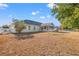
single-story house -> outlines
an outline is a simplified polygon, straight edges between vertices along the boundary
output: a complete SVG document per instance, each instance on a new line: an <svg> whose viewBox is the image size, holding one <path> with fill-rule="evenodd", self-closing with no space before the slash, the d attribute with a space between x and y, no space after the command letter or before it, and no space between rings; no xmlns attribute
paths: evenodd
<svg viewBox="0 0 79 59"><path fill-rule="evenodd" d="M26 29L25 29L21 32L33 32L46 31L53 31L54 26L53 23L41 23L36 21L28 20L24 20L24 21L26 24ZM12 24L9 26L10 32L16 32L14 28L14 24Z"/></svg>

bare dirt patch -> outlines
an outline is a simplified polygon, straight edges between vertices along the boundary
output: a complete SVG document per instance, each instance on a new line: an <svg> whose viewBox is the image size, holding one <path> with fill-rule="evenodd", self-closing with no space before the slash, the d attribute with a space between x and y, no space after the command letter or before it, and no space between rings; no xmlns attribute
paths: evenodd
<svg viewBox="0 0 79 59"><path fill-rule="evenodd" d="M0 55L10 55L8 56L12 55L16 56L14 55L20 55L18 56L22 55L29 56L27 55L32 56L41 56L39 55L44 56L48 55L46 56L53 55L51 56L56 55L64 55L62 56L66 55L70 56L68 55L79 55L79 32L64 33L49 32L45 32L47 33L40 33L32 34L29 36L29 38L28 39L27 35L25 35L23 36L27 38L21 38L19 41L18 38L17 39L16 35L12 34L4 35L0 35ZM32 37L30 37L30 36L34 36Z"/></svg>

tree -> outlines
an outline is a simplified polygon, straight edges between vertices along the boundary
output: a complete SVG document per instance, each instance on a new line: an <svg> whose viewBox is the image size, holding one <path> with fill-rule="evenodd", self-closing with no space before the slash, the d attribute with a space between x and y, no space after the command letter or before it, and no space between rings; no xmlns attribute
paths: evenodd
<svg viewBox="0 0 79 59"><path fill-rule="evenodd" d="M24 28L25 30L26 26L25 22L21 20L17 20L17 18L15 21L15 18L13 22L14 26L14 27L17 33L21 33Z"/></svg>
<svg viewBox="0 0 79 59"><path fill-rule="evenodd" d="M59 6L52 9L52 13L53 15L57 14L56 17L61 23L62 24L62 28L65 29L79 29L79 4L74 3L70 4L64 4L60 3L62 4L57 4L55 5Z"/></svg>

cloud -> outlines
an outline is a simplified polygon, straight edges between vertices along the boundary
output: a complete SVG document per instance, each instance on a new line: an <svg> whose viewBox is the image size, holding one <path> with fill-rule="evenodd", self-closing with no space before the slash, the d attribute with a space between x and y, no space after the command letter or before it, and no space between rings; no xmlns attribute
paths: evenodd
<svg viewBox="0 0 79 59"><path fill-rule="evenodd" d="M32 12L32 15L36 15L36 13L34 12Z"/></svg>
<svg viewBox="0 0 79 59"><path fill-rule="evenodd" d="M52 15L47 15L47 18L50 18L51 16Z"/></svg>
<svg viewBox="0 0 79 59"><path fill-rule="evenodd" d="M9 6L6 4L0 3L0 9L4 9L5 8Z"/></svg>
<svg viewBox="0 0 79 59"><path fill-rule="evenodd" d="M58 6L54 3L50 3L46 5L48 6L46 7L49 7L51 9L55 7L56 7Z"/></svg>
<svg viewBox="0 0 79 59"><path fill-rule="evenodd" d="M39 11L36 11L32 12L32 15L36 15L40 12Z"/></svg>
<svg viewBox="0 0 79 59"><path fill-rule="evenodd" d="M43 16L40 16L41 19L45 19L47 17Z"/></svg>
<svg viewBox="0 0 79 59"><path fill-rule="evenodd" d="M48 16L40 16L41 19L50 19L51 17L51 15L46 15Z"/></svg>

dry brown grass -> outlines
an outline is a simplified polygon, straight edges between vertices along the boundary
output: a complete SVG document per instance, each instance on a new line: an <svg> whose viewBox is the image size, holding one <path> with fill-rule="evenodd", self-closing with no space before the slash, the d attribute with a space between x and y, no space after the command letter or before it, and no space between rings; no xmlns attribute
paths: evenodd
<svg viewBox="0 0 79 59"><path fill-rule="evenodd" d="M27 38L23 39L22 38L19 40L15 37L16 36L12 34L4 35L0 35L0 55L23 55L27 56L30 55L31 57L31 55L35 56L36 55L37 56L42 55L40 56L44 56L48 55L46 56L53 55L51 56L56 55L79 55L79 32L64 33L49 32L45 33L39 33L33 34L32 33L33 37L29 37L29 38L26 37L27 35L24 36Z"/></svg>

